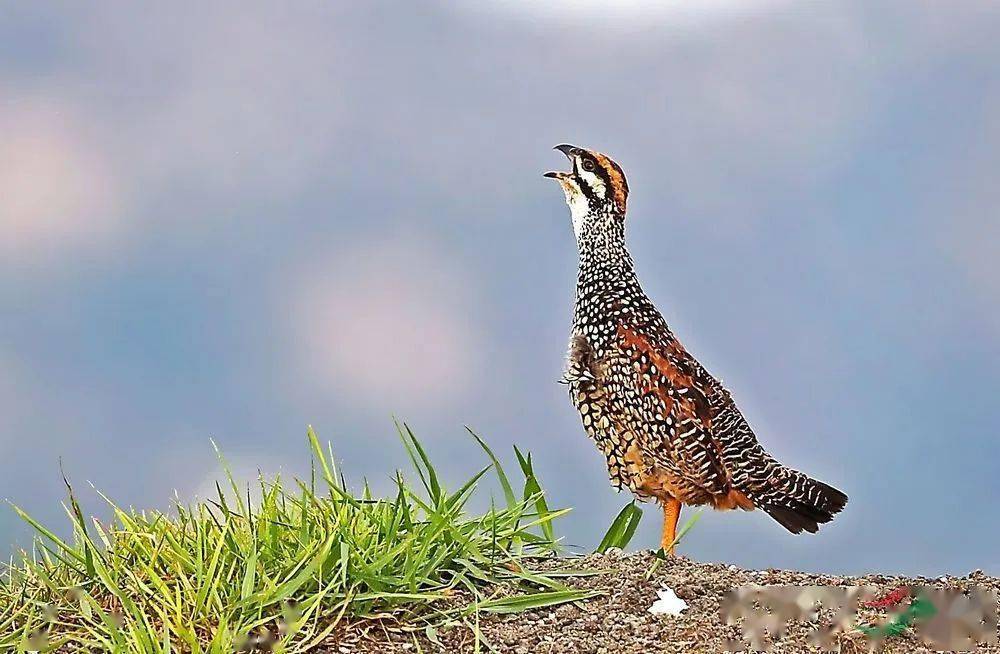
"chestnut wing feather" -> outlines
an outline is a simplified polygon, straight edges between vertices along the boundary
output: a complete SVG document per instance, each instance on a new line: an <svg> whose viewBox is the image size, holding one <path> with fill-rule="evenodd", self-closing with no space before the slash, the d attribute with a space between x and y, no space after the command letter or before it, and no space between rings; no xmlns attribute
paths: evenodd
<svg viewBox="0 0 1000 654"><path fill-rule="evenodd" d="M643 448L662 469L679 471L681 482L697 487L710 497L726 496L732 487L730 477L723 463L721 445L713 436L713 420L720 405L725 403L727 393L686 351L671 333L665 331L654 339L635 326L619 325L617 346L624 358L630 363L630 378L626 380L640 395L641 401L629 405L643 442Z"/></svg>

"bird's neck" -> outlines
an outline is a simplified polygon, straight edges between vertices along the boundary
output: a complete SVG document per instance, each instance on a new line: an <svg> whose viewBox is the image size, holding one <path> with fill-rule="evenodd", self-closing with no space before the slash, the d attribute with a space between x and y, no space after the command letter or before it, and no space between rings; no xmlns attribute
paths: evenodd
<svg viewBox="0 0 1000 654"><path fill-rule="evenodd" d="M641 294L632 259L625 245L624 220L620 215L609 214L602 216L595 216L588 220L578 237L579 262L574 315L574 329L609 320L622 309L617 305Z"/></svg>
<svg viewBox="0 0 1000 654"><path fill-rule="evenodd" d="M577 241L581 275L585 270L617 277L620 277L632 271L632 261L625 244L625 221L623 215L611 212L592 214L584 221L581 228L577 233Z"/></svg>

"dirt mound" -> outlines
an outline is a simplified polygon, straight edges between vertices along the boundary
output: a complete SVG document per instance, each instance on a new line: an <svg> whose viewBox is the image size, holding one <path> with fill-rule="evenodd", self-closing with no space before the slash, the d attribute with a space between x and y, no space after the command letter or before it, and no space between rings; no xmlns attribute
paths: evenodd
<svg viewBox="0 0 1000 654"><path fill-rule="evenodd" d="M571 568L603 571L598 575L567 578L568 586L600 591L601 595L584 602L507 615L482 615L479 627L482 637L478 651L517 654L583 654L722 653L729 643L744 643L739 625L726 625L720 617L720 606L731 590L748 585L850 587L873 586L875 595L903 609L913 600L902 587L923 586L961 590L978 587L1000 593L1000 580L977 571L963 577L921 578L875 575L858 577L810 574L783 570L752 571L721 564L698 563L682 557L658 561L651 551L624 555L612 552L607 555L545 562L546 569ZM341 653L440 652L477 652L474 634L464 626L438 632L434 643L423 632L407 633L384 625L369 625L340 632L324 651ZM819 626L834 623L834 611L823 608L814 622L790 622L785 637L770 642L771 651L793 653L824 651L813 638ZM885 639L875 651L909 654L932 651L911 628ZM648 611L657 598L657 589L671 588L689 606L679 615L657 615ZM869 652L869 641L856 630L830 634L834 652ZM862 607L858 612L857 624L874 625L886 622L891 607ZM998 645L982 645L971 651L1000 653Z"/></svg>

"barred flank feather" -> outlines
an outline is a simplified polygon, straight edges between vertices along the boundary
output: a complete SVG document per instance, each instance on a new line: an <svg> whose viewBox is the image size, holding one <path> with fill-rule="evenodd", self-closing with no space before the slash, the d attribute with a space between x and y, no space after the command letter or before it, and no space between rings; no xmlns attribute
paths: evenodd
<svg viewBox="0 0 1000 654"><path fill-rule="evenodd" d="M790 532L797 534L803 531L815 533L820 525L828 522L847 505L848 496L837 489L794 470L783 468L780 474L773 478L778 483L770 493L762 494L759 499L760 507Z"/></svg>
<svg viewBox="0 0 1000 654"><path fill-rule="evenodd" d="M726 398L727 404L721 408L716 420L718 438L723 445L723 458L732 475L733 485L750 498L756 507L762 509L789 531L796 534L803 532L816 533L820 525L831 521L847 504L848 496L841 491L778 462L760 445L747 422L730 398Z"/></svg>

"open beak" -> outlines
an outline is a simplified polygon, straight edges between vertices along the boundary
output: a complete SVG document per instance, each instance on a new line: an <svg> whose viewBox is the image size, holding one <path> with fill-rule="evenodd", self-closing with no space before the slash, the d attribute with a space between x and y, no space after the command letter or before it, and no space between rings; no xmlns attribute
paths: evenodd
<svg viewBox="0 0 1000 654"><path fill-rule="evenodd" d="M554 149L560 151L568 158L575 168L574 158L575 154L579 149L575 146L567 144L561 144L554 147ZM560 180L572 177L573 171L550 171L543 174L546 177Z"/></svg>

